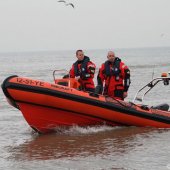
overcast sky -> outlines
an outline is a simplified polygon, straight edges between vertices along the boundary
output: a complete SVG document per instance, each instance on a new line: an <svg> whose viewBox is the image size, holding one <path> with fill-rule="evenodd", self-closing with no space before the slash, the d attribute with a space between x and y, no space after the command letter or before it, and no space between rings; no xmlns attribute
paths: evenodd
<svg viewBox="0 0 170 170"><path fill-rule="evenodd" d="M66 6L62 3L56 2L59 0L0 0L0 52L17 51L29 51L50 50L85 49L127 48L138 47L170 46L170 0L70 0L67 2L72 2L75 6L75 10L70 6Z"/></svg>

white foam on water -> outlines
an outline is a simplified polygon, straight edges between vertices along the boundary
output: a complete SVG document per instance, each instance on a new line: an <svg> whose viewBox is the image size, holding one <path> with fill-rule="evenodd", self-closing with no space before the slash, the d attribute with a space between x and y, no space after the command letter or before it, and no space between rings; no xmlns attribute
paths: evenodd
<svg viewBox="0 0 170 170"><path fill-rule="evenodd" d="M113 127L105 125L95 126L80 127L80 126L75 125L69 128L57 128L55 129L56 133L63 134L69 134L71 135L76 134L74 135L79 134L90 134L106 131L110 131L114 129L120 128L122 127Z"/></svg>

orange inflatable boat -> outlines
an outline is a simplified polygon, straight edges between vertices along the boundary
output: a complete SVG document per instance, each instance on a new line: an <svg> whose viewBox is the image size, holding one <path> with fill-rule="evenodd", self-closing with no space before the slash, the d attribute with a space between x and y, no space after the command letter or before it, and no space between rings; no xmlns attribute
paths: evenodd
<svg viewBox="0 0 170 170"><path fill-rule="evenodd" d="M170 128L170 112L168 111L169 107L168 105L162 105L155 107L151 107L144 105L138 105L131 102L127 102L114 99L95 93L90 93L78 90L79 83L72 79L64 79L56 80L54 84L42 81L26 78L15 76L10 76L3 81L2 88L4 93L9 103L21 111L25 119L32 128L40 133L43 133L51 131L60 126L66 127L76 125L81 126L100 125L105 124L113 126L121 126L119 125L127 126L131 125L136 126L148 126L162 128ZM157 83L157 81L169 82L169 78L162 78L162 77L148 83L146 87L153 88ZM134 100L138 99L136 96Z"/></svg>

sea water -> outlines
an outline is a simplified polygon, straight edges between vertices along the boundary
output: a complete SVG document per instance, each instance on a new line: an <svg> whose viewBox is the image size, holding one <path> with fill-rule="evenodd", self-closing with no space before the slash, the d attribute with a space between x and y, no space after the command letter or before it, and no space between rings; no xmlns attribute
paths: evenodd
<svg viewBox="0 0 170 170"><path fill-rule="evenodd" d="M139 127L117 127L101 126L84 128L76 126L69 129L56 129L56 132L52 134L39 135L30 128L23 117L21 112L8 104L6 99L1 89L0 94L0 169L5 170L30 170L34 169L39 170L50 170L54 169L59 170L103 170L107 169L118 170L166 170L170 169L170 129L145 128ZM2 85L4 79L11 75L16 75L33 79L47 81L53 83L53 78L52 74L55 69L64 69L69 70L71 66L76 60L75 51L42 51L40 52L30 52L0 53L0 81ZM170 48L165 47L159 48L124 49L116 49L115 52L129 68L131 71L131 84L126 101L132 101L137 91L146 84L154 77L160 77L162 72L166 72L170 71ZM165 86L160 82L144 99L144 104L153 105L161 104L165 102L170 104L170 86ZM96 76L100 66L106 59L108 49L102 50L84 50L85 55L89 56L96 65Z"/></svg>

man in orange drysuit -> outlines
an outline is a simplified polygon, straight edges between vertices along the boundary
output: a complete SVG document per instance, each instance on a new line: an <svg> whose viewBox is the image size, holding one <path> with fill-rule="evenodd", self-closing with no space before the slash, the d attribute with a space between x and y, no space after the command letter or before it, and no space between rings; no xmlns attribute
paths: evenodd
<svg viewBox="0 0 170 170"><path fill-rule="evenodd" d="M128 67L117 57L116 57L114 52L113 51L109 51L107 56L108 60L104 63L102 64L100 70L99 68L99 73L97 78L98 84L99 85L103 88L104 81L105 81L104 94L104 95L108 95L109 97L118 99L123 100L127 97L127 92L130 85L130 71Z"/></svg>
<svg viewBox="0 0 170 170"><path fill-rule="evenodd" d="M90 91L93 92L95 87L94 84L93 77L94 79L95 69L96 67L94 63L90 61L90 58L84 55L83 51L81 50L77 50L76 52L76 56L78 60L73 64L71 69L70 72L70 76L71 78L75 78L76 77L80 83L82 90L86 91Z"/></svg>

